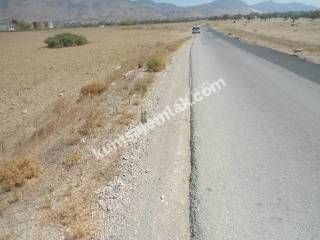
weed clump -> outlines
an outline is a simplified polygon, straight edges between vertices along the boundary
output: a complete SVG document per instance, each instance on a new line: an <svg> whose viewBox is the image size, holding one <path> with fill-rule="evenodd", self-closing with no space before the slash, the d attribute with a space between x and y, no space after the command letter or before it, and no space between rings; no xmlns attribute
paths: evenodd
<svg viewBox="0 0 320 240"><path fill-rule="evenodd" d="M132 89L130 90L129 95L138 95L142 97L144 97L148 90L149 86L152 82L152 79L150 78L145 78L143 79L137 80L137 81L134 85Z"/></svg>
<svg viewBox="0 0 320 240"><path fill-rule="evenodd" d="M107 90L107 85L103 83L94 82L96 83L92 83L81 88L81 95L84 96L89 96L100 95Z"/></svg>
<svg viewBox="0 0 320 240"><path fill-rule="evenodd" d="M125 109L121 114L121 115L118 119L118 121L117 119L118 124L126 126L130 125L130 123L134 120L135 116L134 114Z"/></svg>
<svg viewBox="0 0 320 240"><path fill-rule="evenodd" d="M93 134L94 130L98 128L100 128L104 126L104 115L102 112L98 111L94 112L91 112L87 117L85 122L78 131L80 135L85 136L87 136Z"/></svg>
<svg viewBox="0 0 320 240"><path fill-rule="evenodd" d="M47 38L45 41L45 42L49 48L57 48L70 47L83 45L89 42L88 41L86 38L86 37L70 33L63 33L59 34L56 34L55 36Z"/></svg>
<svg viewBox="0 0 320 240"><path fill-rule="evenodd" d="M68 169L70 169L75 166L76 166L80 163L81 159L81 153L78 151L74 151L67 153L63 162L64 167Z"/></svg>
<svg viewBox="0 0 320 240"><path fill-rule="evenodd" d="M19 159L7 163L0 167L0 185L4 190L9 191L17 187L21 187L25 184L27 180L29 180L33 178L37 178L40 174L40 169L39 165L36 161L29 159Z"/></svg>
<svg viewBox="0 0 320 240"><path fill-rule="evenodd" d="M147 70L149 72L158 72L164 69L165 68L165 64L160 60L156 58L152 58L148 60L146 64Z"/></svg>
<svg viewBox="0 0 320 240"><path fill-rule="evenodd" d="M65 239L75 240L76 239L88 239L92 232L94 227L90 223L90 217L89 208L90 208L88 200L86 196L79 196L76 199L75 196L70 196L70 198L66 199L59 208L54 210L50 216L51 220L63 228L64 232Z"/></svg>

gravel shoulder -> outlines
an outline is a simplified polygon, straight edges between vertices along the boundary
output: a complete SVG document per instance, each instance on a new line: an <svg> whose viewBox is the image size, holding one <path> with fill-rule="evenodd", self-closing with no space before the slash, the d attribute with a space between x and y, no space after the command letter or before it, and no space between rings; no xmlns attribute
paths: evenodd
<svg viewBox="0 0 320 240"><path fill-rule="evenodd" d="M189 110L178 115L160 127L153 130L130 146L122 158L120 169L121 175L98 192L98 202L105 208L103 219L105 219L105 234L104 239L189 239L189 186L190 164L190 152L189 148L190 130L189 119L190 115ZM144 103L143 108L147 110L147 117L150 118L156 114L162 112L168 106L172 106L177 99L189 93L189 58L190 40L176 52L166 70L156 76L156 80Z"/></svg>

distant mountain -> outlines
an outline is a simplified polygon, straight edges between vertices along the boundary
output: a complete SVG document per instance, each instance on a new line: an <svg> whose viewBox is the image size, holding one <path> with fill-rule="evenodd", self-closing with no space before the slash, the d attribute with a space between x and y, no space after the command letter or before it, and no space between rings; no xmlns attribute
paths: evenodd
<svg viewBox="0 0 320 240"><path fill-rule="evenodd" d="M149 0L59 0L0 0L0 20L9 19L22 19L30 21L50 21L87 20L97 20L114 21L135 20L168 19L199 17L204 17L217 16L225 14L245 14L254 11L268 12L291 11L304 11L316 9L314 7L296 3L286 4L280 4L271 1L250 6L241 0L218 0L205 4L189 7L180 7L172 4L164 3L159 3Z"/></svg>
<svg viewBox="0 0 320 240"><path fill-rule="evenodd" d="M244 1L240 0L216 0L207 4L204 4L188 8L191 10L198 13L201 17L213 16L217 16L225 14L237 14L241 13L245 14L251 12L251 9Z"/></svg>
<svg viewBox="0 0 320 240"><path fill-rule="evenodd" d="M265 2L260 3L252 5L251 6L252 8L256 10L264 13L281 12L301 11L310 11L318 9L316 7L300 3L295 2L289 3L279 3L272 1L267 1Z"/></svg>
<svg viewBox="0 0 320 240"><path fill-rule="evenodd" d="M240 0L217 0L210 3L206 4L207 6L218 9L224 9L236 10L234 9L243 10L247 10L248 8L248 6L244 1Z"/></svg>
<svg viewBox="0 0 320 240"><path fill-rule="evenodd" d="M217 0L211 3L192 7L180 7L172 4L164 3L156 3L150 0L138 0L134 1L126 0L22 0L0 0L0 19L11 18L23 19L31 21L41 20L66 21L64 20L101 19L108 21L137 20L156 19L168 19L194 17L207 17L217 15L239 13L246 13L250 11L249 7L242 0Z"/></svg>
<svg viewBox="0 0 320 240"><path fill-rule="evenodd" d="M31 21L42 20L57 20L61 21L66 20L97 19L102 18L106 20L115 21L131 19L136 20L154 18L163 18L162 12L171 11L167 9L176 6L172 5L158 5L151 1L143 0L133 2L128 0L22 0L0 0L0 5L2 12L0 10L0 18L12 18L23 19Z"/></svg>

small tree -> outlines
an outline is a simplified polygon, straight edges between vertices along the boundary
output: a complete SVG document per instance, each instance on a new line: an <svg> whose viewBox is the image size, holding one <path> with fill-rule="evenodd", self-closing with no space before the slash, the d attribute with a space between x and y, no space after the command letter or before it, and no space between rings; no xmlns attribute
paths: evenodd
<svg viewBox="0 0 320 240"><path fill-rule="evenodd" d="M292 24L294 24L296 20L300 19L299 18L298 16L291 16Z"/></svg>
<svg viewBox="0 0 320 240"><path fill-rule="evenodd" d="M227 14L226 14L222 16L222 20L226 20L230 19L230 16Z"/></svg>
<svg viewBox="0 0 320 240"><path fill-rule="evenodd" d="M23 20L22 21L18 21L17 24L17 30L23 31L30 30L31 30L31 24Z"/></svg>
<svg viewBox="0 0 320 240"><path fill-rule="evenodd" d="M312 11L314 12L310 12L308 16L310 18L311 18L312 21L315 19L320 17L320 11Z"/></svg>

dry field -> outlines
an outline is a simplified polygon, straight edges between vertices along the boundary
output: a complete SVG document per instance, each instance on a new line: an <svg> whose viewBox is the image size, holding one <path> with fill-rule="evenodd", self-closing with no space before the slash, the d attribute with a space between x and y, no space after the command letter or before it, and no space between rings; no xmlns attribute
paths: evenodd
<svg viewBox="0 0 320 240"><path fill-rule="evenodd" d="M192 23L184 24L173 24L121 27L91 28L28 32L0 33L0 153L0 239L57 239L63 235L68 239L88 239L99 232L99 225L94 217L101 211L94 201L94 191L117 175L117 161L121 156L121 149L100 161L96 160L88 150L88 146L98 146L101 140L110 139L133 123L138 121L141 110L140 104L152 80L154 73L147 73L143 67L150 58L156 59L162 66L168 61L170 54L180 47L188 38ZM86 36L90 43L83 46L58 49L47 49L43 41L48 37L61 32L70 32ZM139 75L141 79L135 79Z"/></svg>
<svg viewBox="0 0 320 240"><path fill-rule="evenodd" d="M320 63L320 20L300 19L293 24L290 20L285 21L282 19L272 19L267 21L253 20L252 21L242 20L235 23L231 20L225 21L218 21L210 22L210 26L229 35L240 38L251 43L268 47L291 54L293 54L313 62Z"/></svg>

